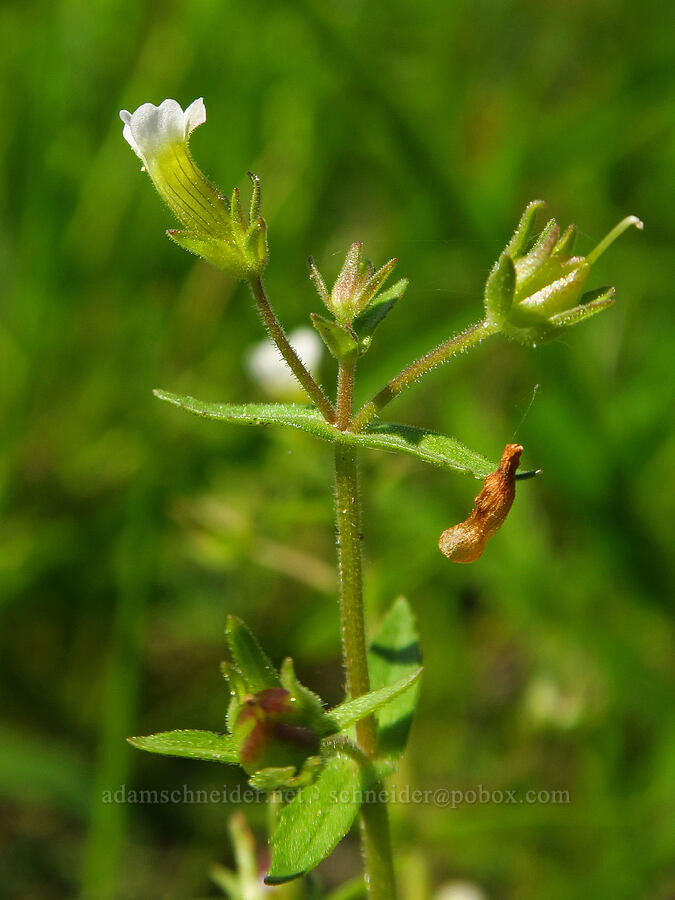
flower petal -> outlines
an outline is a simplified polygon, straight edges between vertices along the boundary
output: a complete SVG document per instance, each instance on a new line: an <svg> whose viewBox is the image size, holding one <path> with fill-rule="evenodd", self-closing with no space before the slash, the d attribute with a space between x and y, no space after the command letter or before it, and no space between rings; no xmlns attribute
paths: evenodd
<svg viewBox="0 0 675 900"><path fill-rule="evenodd" d="M160 153L167 147L173 144L186 142L190 133L207 119L203 98L198 98L184 111L178 102L172 99L165 99L158 107L151 103L143 104L132 113L127 110L120 111L120 117L124 123L123 135L134 151L144 162Z"/></svg>
<svg viewBox="0 0 675 900"><path fill-rule="evenodd" d="M206 110L203 98L198 98L191 103L185 110L185 120L186 138L196 128L206 121Z"/></svg>

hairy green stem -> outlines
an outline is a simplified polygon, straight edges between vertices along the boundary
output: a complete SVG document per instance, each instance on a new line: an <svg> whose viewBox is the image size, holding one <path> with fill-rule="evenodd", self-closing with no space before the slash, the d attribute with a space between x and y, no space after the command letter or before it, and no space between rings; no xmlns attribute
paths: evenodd
<svg viewBox="0 0 675 900"><path fill-rule="evenodd" d="M355 698L370 691L363 597L361 509L356 449L336 443L335 447L337 540L343 656L346 673L346 688L348 696ZM379 801L362 806L362 841L364 856L366 881L370 900L395 900L396 895L387 806ZM353 381L354 369L341 366L338 385L338 413L345 415L344 428L350 428L353 397ZM377 742L376 722L372 716L356 724L357 741L362 751L370 758L375 754Z"/></svg>
<svg viewBox="0 0 675 900"><path fill-rule="evenodd" d="M353 406L355 363L349 364L340 364L338 374L337 410L336 421L335 420L336 427L342 431L346 431L350 429L353 415Z"/></svg>
<svg viewBox="0 0 675 900"><path fill-rule="evenodd" d="M336 416L333 406L319 385L305 366L290 343L268 300L261 277L257 276L249 281L250 287L267 330L270 336L295 376L303 387L324 417L329 423L334 424Z"/></svg>
<svg viewBox="0 0 675 900"><path fill-rule="evenodd" d="M500 328L496 323L480 322L454 337L447 340L412 363L404 369L383 388L362 408L353 421L352 430L356 432L362 431L382 409L407 387L441 364L481 342L486 338L499 332Z"/></svg>

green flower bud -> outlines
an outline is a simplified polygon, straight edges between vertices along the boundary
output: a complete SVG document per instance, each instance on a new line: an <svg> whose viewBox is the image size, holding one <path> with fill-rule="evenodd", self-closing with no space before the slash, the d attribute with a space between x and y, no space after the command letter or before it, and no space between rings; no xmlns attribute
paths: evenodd
<svg viewBox="0 0 675 900"><path fill-rule="evenodd" d="M238 747L239 762L249 775L264 769L293 767L298 771L307 758L316 754L319 749L319 737L315 730L306 724L303 705L284 688L269 688L245 698L240 707L233 729L233 735Z"/></svg>
<svg viewBox="0 0 675 900"><path fill-rule="evenodd" d="M527 206L514 234L488 277L485 290L486 321L500 326L506 335L527 344L535 344L600 311L613 303L614 290L609 288L583 293L593 264L609 245L632 224L641 230L644 224L635 216L625 217L587 257L571 255L577 228L571 224L562 235L555 219L551 219L535 239L535 217L544 202L535 201Z"/></svg>
<svg viewBox="0 0 675 900"><path fill-rule="evenodd" d="M354 318L373 302L396 265L397 259L391 259L377 271L371 261L362 259L362 242L355 242L350 248L341 271L330 293L313 260L310 258L310 276L324 302L339 324L350 324Z"/></svg>
<svg viewBox="0 0 675 900"><path fill-rule="evenodd" d="M259 214L260 202L260 181L252 174L253 192L249 226L242 212L238 189L234 190L231 202L212 184L195 164L189 149L189 139L192 131L207 119L203 98L198 98L184 112L176 100L166 99L157 107L150 103L143 104L133 114L126 110L119 112L124 125L123 135L143 164L143 170L147 172L161 197L186 230L167 232L168 236L181 247L202 257L234 277L248 279L261 273L267 262L266 224Z"/></svg>

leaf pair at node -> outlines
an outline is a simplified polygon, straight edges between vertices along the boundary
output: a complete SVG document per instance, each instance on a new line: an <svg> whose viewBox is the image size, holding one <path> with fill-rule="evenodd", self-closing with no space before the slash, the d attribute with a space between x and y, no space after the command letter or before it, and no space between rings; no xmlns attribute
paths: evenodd
<svg viewBox="0 0 675 900"><path fill-rule="evenodd" d="M376 713L414 685L421 673L420 665L363 696L349 700L330 710L326 710L323 700L298 681L292 659L286 658L279 671L275 669L251 632L239 618L229 616L226 634L232 661L223 663L221 669L230 689L230 701L226 716L227 732L223 734L199 731L178 731L128 739L134 746L151 752L239 764L250 777L251 785L261 790L296 789L315 780L330 747L324 746L324 739L347 731L360 720Z"/></svg>

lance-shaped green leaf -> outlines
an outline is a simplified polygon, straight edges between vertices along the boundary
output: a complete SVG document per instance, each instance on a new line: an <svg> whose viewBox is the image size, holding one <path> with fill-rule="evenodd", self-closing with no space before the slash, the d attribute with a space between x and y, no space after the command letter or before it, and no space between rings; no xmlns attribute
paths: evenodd
<svg viewBox="0 0 675 900"><path fill-rule="evenodd" d="M422 667L418 667L412 674L407 674L397 680L378 689L348 701L334 708L325 714L324 721L325 734L327 734L346 729L363 719L377 712L415 685L422 672Z"/></svg>
<svg viewBox="0 0 675 900"><path fill-rule="evenodd" d="M269 688L281 687L281 682L279 676L254 636L242 620L234 616L228 616L226 634L228 643L233 659L242 675L250 692L254 694Z"/></svg>
<svg viewBox="0 0 675 900"><path fill-rule="evenodd" d="M483 479L496 468L497 464L472 451L455 439L429 430L405 425L374 423L361 433L342 432L326 422L318 411L310 405L298 404L223 404L203 402L188 396L179 396L155 389L156 397L198 415L225 422L248 425L283 425L293 427L326 441L345 444L365 449L376 449L404 454L443 469L457 471ZM527 472L519 473L518 478L531 477Z"/></svg>
<svg viewBox="0 0 675 900"><path fill-rule="evenodd" d="M356 316L352 323L353 329L359 337L360 347L362 354L369 349L374 331L390 311L394 305L403 295L408 285L408 279L403 278L391 287L378 295Z"/></svg>
<svg viewBox="0 0 675 900"><path fill-rule="evenodd" d="M177 730L145 736L131 737L127 739L130 744L139 749L163 755L214 761L231 764L237 764L238 758L232 735L196 730Z"/></svg>
<svg viewBox="0 0 675 900"><path fill-rule="evenodd" d="M395 683L402 678L411 677L418 672L422 659L415 620L407 600L403 596L396 601L387 615L377 636L368 650L368 662L372 686L377 689ZM392 702L381 709L377 714L378 728L378 753L393 756L400 756L405 748L419 694L419 686L416 682L412 689L401 694Z"/></svg>
<svg viewBox="0 0 675 900"><path fill-rule="evenodd" d="M323 770L315 783L302 788L282 810L271 840L272 860L265 882L271 885L278 885L298 877L312 869L328 856L349 830L360 808L364 792L370 782L369 771L355 752L339 749L326 760Z"/></svg>
<svg viewBox="0 0 675 900"><path fill-rule="evenodd" d="M311 316L312 324L319 334L330 352L336 359L344 363L354 362L358 354L358 345L355 337L348 326L333 322L312 312Z"/></svg>

